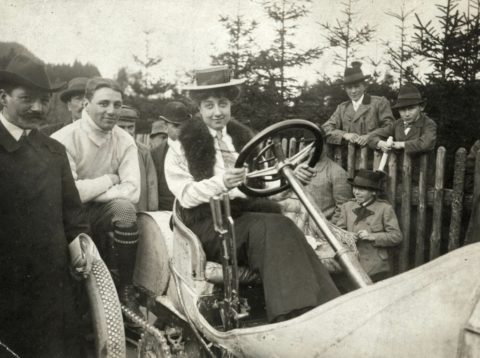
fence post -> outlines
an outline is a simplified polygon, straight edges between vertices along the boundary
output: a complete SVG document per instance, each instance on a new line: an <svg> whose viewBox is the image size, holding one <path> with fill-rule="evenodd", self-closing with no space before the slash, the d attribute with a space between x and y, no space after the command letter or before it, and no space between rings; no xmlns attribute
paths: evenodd
<svg viewBox="0 0 480 358"><path fill-rule="evenodd" d="M377 150L374 150L373 153L374 158L373 161L373 166L372 170L377 170L380 163L381 159L383 153ZM385 173L387 170L384 169Z"/></svg>
<svg viewBox="0 0 480 358"><path fill-rule="evenodd" d="M478 242L478 233L473 232L478 228L479 224L474 222L479 216L478 210L480 210L480 149L476 155L475 167L474 178L474 187L472 207L471 214L469 220L468 228L466 233L465 238L464 244L469 244L474 242Z"/></svg>
<svg viewBox="0 0 480 358"><path fill-rule="evenodd" d="M348 143L347 162L347 171L349 178L353 178L355 174L355 170L356 148L355 144L350 142Z"/></svg>
<svg viewBox="0 0 480 358"><path fill-rule="evenodd" d="M426 210L427 188L427 179L426 181L428 162L428 154L423 154L420 158L419 163L420 167L419 176L418 190L419 196L418 195L417 218L416 242L415 251L415 267L419 266L423 264L425 260L425 247L426 225Z"/></svg>
<svg viewBox="0 0 480 358"><path fill-rule="evenodd" d="M392 205L396 210L396 205L397 183L397 168L398 160L397 153L396 153L392 151L389 153L388 164L388 171L390 179L389 182L388 193L388 197Z"/></svg>
<svg viewBox="0 0 480 358"><path fill-rule="evenodd" d="M460 239L459 240L460 234L461 224L463 208L464 186L466 157L466 148L461 148L457 150L455 157L455 165L453 183L453 190L451 208L451 215L448 246L448 251L451 251L459 247Z"/></svg>
<svg viewBox="0 0 480 358"><path fill-rule="evenodd" d="M336 146L334 146L334 161L339 165L342 167L344 167L343 161L342 150L342 146L338 145Z"/></svg>
<svg viewBox="0 0 480 358"><path fill-rule="evenodd" d="M412 162L410 156L404 152L403 159L402 184L401 205L401 220L403 236L403 241L400 248L399 261L399 269L400 273L408 270L409 266L410 231L410 221L411 199L411 184Z"/></svg>
<svg viewBox="0 0 480 358"><path fill-rule="evenodd" d="M443 201L444 191L443 192L444 181L445 153L446 151L444 147L439 147L437 151L435 178L434 198L433 207L433 214L432 233L430 239L430 261L438 257L440 253L440 244L441 238Z"/></svg>
<svg viewBox="0 0 480 358"><path fill-rule="evenodd" d="M368 161L368 147L366 146L360 148L360 159L359 168L362 169L367 169Z"/></svg>

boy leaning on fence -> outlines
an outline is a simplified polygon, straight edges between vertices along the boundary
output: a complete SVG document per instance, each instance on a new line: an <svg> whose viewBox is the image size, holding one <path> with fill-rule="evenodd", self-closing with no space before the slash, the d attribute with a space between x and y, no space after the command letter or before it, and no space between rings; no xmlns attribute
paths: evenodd
<svg viewBox="0 0 480 358"><path fill-rule="evenodd" d="M385 152L395 149L402 149L409 154L427 152L435 148L436 140L436 134L437 128L436 123L423 112L425 105L425 101L422 97L418 89L412 84L405 84L399 91L397 102L392 108L398 109L401 118L383 128L379 128L372 132L369 138L368 145L374 149L379 149ZM387 137L393 136L393 142L388 142Z"/></svg>

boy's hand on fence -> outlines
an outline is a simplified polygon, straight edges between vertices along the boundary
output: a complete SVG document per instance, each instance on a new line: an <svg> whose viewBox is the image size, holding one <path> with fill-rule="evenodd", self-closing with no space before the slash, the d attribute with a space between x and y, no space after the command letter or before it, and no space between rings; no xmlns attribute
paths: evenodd
<svg viewBox="0 0 480 358"><path fill-rule="evenodd" d="M357 137L355 142L359 145L361 146L365 146L367 144L369 136L367 133L366 135L358 136Z"/></svg>
<svg viewBox="0 0 480 358"><path fill-rule="evenodd" d="M344 139L349 142L354 143L355 143L358 137L359 136L355 133L345 133L343 136Z"/></svg>
<svg viewBox="0 0 480 358"><path fill-rule="evenodd" d="M385 141L380 140L377 144L377 147L384 152L387 152L391 150L392 149L392 145L390 145ZM395 143L394 141L393 143Z"/></svg>
<svg viewBox="0 0 480 358"><path fill-rule="evenodd" d="M405 147L405 142L393 142L392 145L393 148L396 149L404 149Z"/></svg>

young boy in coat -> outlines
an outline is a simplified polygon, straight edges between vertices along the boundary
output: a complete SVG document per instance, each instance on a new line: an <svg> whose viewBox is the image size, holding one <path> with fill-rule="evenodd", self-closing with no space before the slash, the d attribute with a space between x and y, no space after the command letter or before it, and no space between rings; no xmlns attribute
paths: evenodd
<svg viewBox="0 0 480 358"><path fill-rule="evenodd" d="M436 126L435 122L423 113L425 102L417 88L412 84L407 84L400 88L397 102L392 108L398 109L401 118L390 124L384 127L377 129L371 133L368 143L371 148L381 150L386 153L392 149L403 149L409 154L426 152L430 151L435 147L436 141ZM392 136L394 140L391 144L387 143L387 137Z"/></svg>
<svg viewBox="0 0 480 358"><path fill-rule="evenodd" d="M401 233L396 215L392 206L386 201L378 198L378 194L383 190L381 186L383 177L383 173L369 170L360 169L354 179L348 179L353 188L354 199L344 203L341 207L340 212L334 220L337 226L348 231L356 233L358 239L357 246L359 253L359 260L361 265L370 276L374 282L391 276L391 269L389 261L389 255L387 249L394 246L399 245L403 238Z"/></svg>

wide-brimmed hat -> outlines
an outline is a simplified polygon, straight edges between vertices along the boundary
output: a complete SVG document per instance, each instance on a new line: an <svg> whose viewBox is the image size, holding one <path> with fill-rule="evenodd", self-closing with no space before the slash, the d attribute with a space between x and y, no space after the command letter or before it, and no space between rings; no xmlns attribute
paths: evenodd
<svg viewBox="0 0 480 358"><path fill-rule="evenodd" d="M233 71L227 66L217 66L204 69L199 69L194 71L194 83L190 85L183 86L181 90L188 91L192 91L207 90L225 87L238 86L245 82L245 79L233 79Z"/></svg>
<svg viewBox="0 0 480 358"><path fill-rule="evenodd" d="M425 102L416 86L410 83L408 83L400 88L396 104L391 107L396 109L400 108L415 105L424 104Z"/></svg>
<svg viewBox="0 0 480 358"><path fill-rule="evenodd" d="M372 190L381 191L383 190L382 184L385 177L385 173L379 171L375 171L364 169L360 169L357 173L353 179L349 178L347 179L348 183L355 187L363 188Z"/></svg>
<svg viewBox="0 0 480 358"><path fill-rule="evenodd" d="M88 78L84 77L78 77L71 80L70 80L66 89L60 93L60 97L61 101L65 103L69 101L72 97L76 95L85 94L86 85L88 80Z"/></svg>
<svg viewBox="0 0 480 358"><path fill-rule="evenodd" d="M163 120L158 120L152 123L152 130L150 134L150 138L151 137L155 135L162 134L168 135L168 133L166 125L164 120L162 119Z"/></svg>
<svg viewBox="0 0 480 358"><path fill-rule="evenodd" d="M48 92L56 92L65 87L65 82L57 86L52 86L46 71L45 65L39 61L23 55L18 55L12 58L12 59L4 70L0 70L0 82L3 82L21 85Z"/></svg>
<svg viewBox="0 0 480 358"><path fill-rule="evenodd" d="M139 119L139 115L137 110L134 108L130 106L126 105L122 105L120 111L119 116L119 120L131 122L135 122Z"/></svg>
<svg viewBox="0 0 480 358"><path fill-rule="evenodd" d="M162 114L159 118L164 120L167 122L175 124L181 124L186 121L192 118L192 115L185 104L179 101L174 101L167 103Z"/></svg>
<svg viewBox="0 0 480 358"><path fill-rule="evenodd" d="M361 63L359 62L352 62L351 67L346 68L344 73L344 77L342 81L340 81L340 84L346 85L355 83L363 81L371 77L370 75L364 75L361 69Z"/></svg>

